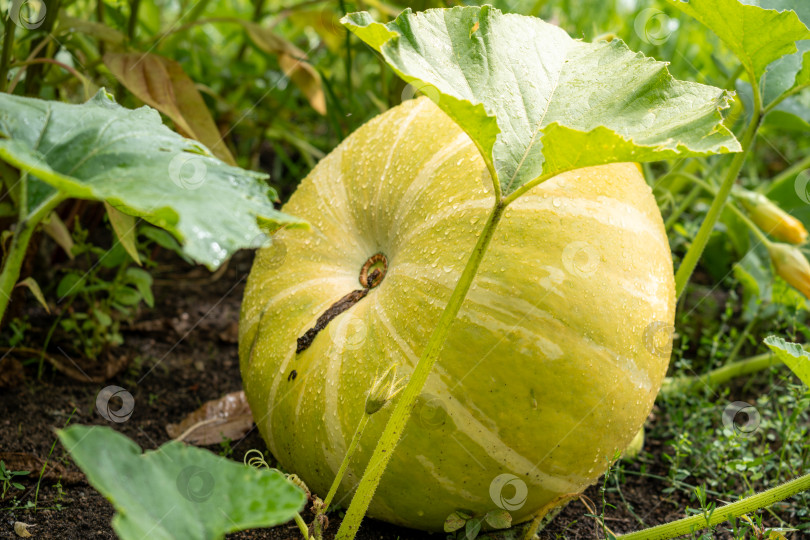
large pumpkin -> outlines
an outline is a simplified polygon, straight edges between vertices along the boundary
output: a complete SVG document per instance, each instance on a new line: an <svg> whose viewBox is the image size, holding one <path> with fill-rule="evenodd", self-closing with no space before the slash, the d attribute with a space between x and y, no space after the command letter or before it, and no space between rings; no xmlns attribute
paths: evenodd
<svg viewBox="0 0 810 540"><path fill-rule="evenodd" d="M561 495L577 493L597 480L617 451L626 447L646 419L667 368L674 301L672 260L661 217L650 190L635 164L614 164L564 173L531 190L507 209L447 341L371 504L369 516L419 529L441 530L446 517L457 508L480 514L501 507L510 511L515 521L525 519ZM309 221L313 229L279 231L271 245L259 251L246 287L240 327L240 357L245 391L260 431L284 469L299 475L321 497L327 492L362 414L367 393L377 376L394 363L405 376L413 369L464 267L494 201L488 171L470 139L430 101L421 97L386 112L360 128L318 164L285 205L284 211ZM381 283L316 334L309 347L297 353L297 342L328 308L352 291L361 290L360 270L381 253L388 264ZM336 500L347 505L390 414L390 405L373 415Z"/></svg>

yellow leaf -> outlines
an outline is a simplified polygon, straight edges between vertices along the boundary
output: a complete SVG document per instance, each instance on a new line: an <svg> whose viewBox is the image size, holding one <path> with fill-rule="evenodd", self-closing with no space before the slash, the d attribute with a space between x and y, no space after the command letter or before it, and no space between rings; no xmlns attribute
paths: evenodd
<svg viewBox="0 0 810 540"><path fill-rule="evenodd" d="M21 522L18 521L14 523L14 530L16 535L20 537L27 538L33 536L28 529L30 527L35 527L35 525Z"/></svg>
<svg viewBox="0 0 810 540"><path fill-rule="evenodd" d="M243 22L244 27L251 40L259 49L268 54L277 56L281 68L284 73L303 93L313 108L321 115L326 114L326 104L320 76L316 70L306 61L307 57L306 53L272 31L255 23Z"/></svg>
<svg viewBox="0 0 810 540"><path fill-rule="evenodd" d="M38 302L43 306L47 313L50 313L50 309L38 284L32 277L29 277L23 280L22 280L15 285L16 287L23 286L28 288L32 293Z"/></svg>
<svg viewBox="0 0 810 540"><path fill-rule="evenodd" d="M286 54L279 54L279 63L283 71L304 94L315 111L322 115L326 115L326 107L325 96L322 88L320 75L310 64L304 61L296 59Z"/></svg>
<svg viewBox="0 0 810 540"><path fill-rule="evenodd" d="M64 251L71 260L75 258L72 252L74 243L72 237L65 224L56 213L52 213L43 223L43 231L55 241Z"/></svg>
<svg viewBox="0 0 810 540"><path fill-rule="evenodd" d="M136 228L135 217L121 212L105 201L104 203L111 225L123 247L130 256L137 264L141 265L136 245Z"/></svg>

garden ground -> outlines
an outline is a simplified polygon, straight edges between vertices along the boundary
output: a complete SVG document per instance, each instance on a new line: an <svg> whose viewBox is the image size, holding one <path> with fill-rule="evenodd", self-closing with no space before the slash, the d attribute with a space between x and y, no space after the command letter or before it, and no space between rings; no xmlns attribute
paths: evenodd
<svg viewBox="0 0 810 540"><path fill-rule="evenodd" d="M104 383L81 381L83 372L91 376L100 366L88 366L53 347L54 360L73 372L72 378L48 366L38 381L36 362L25 366L23 381L6 380L13 385L0 391L0 453L23 453L29 458L47 459L55 440L54 430L71 423L111 425L134 440L144 449L154 449L170 439L165 425L176 423L205 402L241 388L237 349L237 328L240 302L253 255L242 252L233 259L224 273L212 275L201 268L190 269L179 262L160 267L154 272L156 309L143 312L125 331L125 344L115 349L113 363L127 366ZM30 529L35 538L58 538L64 540L115 537L110 524L115 509L88 484L58 442L50 459L64 466L60 488L50 474L43 478L37 499L35 492L41 463L28 477L21 477L25 491L12 490L2 502L0 538L16 538L12 528L16 520L36 526ZM634 514L649 526L681 518L685 506L697 506L684 491L663 492L671 484L650 475L667 476L668 466L662 456L668 449L662 442L648 439L643 460L624 464L618 491L613 477L603 500L599 484L585 491L599 515L604 511L605 524L615 532L627 532L641 528ZM581 501L571 502L542 534L543 538L591 539L603 536L596 521ZM113 383L130 391L135 399L134 413L126 422L108 422L95 411L95 398L100 389ZM367 519L357 539L403 540L429 537L425 534ZM252 449L267 450L255 427L245 438L211 446L211 450L241 462L246 451ZM293 539L301 536L292 522L269 530L256 530L232 534L227 538ZM33 328L49 328L47 319L38 324L36 319L46 315L32 303L28 303ZM340 515L331 515L327 540L335 534ZM652 424L666 417L656 408L650 418ZM36 497L38 510L9 508L33 503ZM430 538L444 538L445 534L432 534Z"/></svg>

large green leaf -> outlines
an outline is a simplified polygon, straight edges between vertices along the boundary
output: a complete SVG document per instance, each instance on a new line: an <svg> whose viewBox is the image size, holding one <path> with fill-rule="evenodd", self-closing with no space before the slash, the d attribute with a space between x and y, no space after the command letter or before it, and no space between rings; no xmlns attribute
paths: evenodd
<svg viewBox="0 0 810 540"><path fill-rule="evenodd" d="M803 134L810 130L810 92L804 91L783 100L765 116L762 126L782 131L788 130L799 132ZM736 89L745 106L745 117L750 121L753 104L753 96L751 86L743 80L737 80ZM765 84L766 92L769 85Z"/></svg>
<svg viewBox="0 0 810 540"><path fill-rule="evenodd" d="M158 110L170 118L179 132L204 144L217 157L229 164L236 166L236 162L226 145L195 83L185 72L177 61L151 53L119 53L109 52L103 56L104 63L117 80L144 103Z"/></svg>
<svg viewBox="0 0 810 540"><path fill-rule="evenodd" d="M770 336L765 338L764 342L775 354L785 364L810 388L810 353L804 350L800 344L787 342L783 339L776 336Z"/></svg>
<svg viewBox="0 0 810 540"><path fill-rule="evenodd" d="M131 110L120 106L103 90L86 103L78 105L0 94L0 158L29 174L29 204L31 209L57 189L72 197L105 201L122 212L142 218L171 232L182 242L185 254L214 269L236 250L253 246L260 235L284 226L304 226L303 222L274 209L272 201L277 195L266 183L267 176L230 166L217 159L201 144L178 135L162 124L158 112L147 107Z"/></svg>
<svg viewBox="0 0 810 540"><path fill-rule="evenodd" d="M617 161L650 161L684 155L706 155L721 152L739 151L739 144L721 123L720 109L726 106L728 95L720 89L672 79L664 64L631 51L619 40L589 44L571 38L561 29L536 18L503 13L489 6L430 10L416 14L407 9L396 20L384 25L373 21L367 12L350 14L342 19L351 31L377 50L402 78L420 88L469 134L499 182L502 192L508 194L538 178L575 168Z"/></svg>
<svg viewBox="0 0 810 540"><path fill-rule="evenodd" d="M810 38L796 42L797 52L783 57L775 61L767 67L763 83L763 103L768 104L784 92L796 87L810 85ZM799 18L806 27L810 28L810 2L803 0L748 0L748 3L757 3L763 8L772 9L781 11L788 10L794 10Z"/></svg>
<svg viewBox="0 0 810 540"><path fill-rule="evenodd" d="M306 503L306 495L276 471L255 469L218 456L208 451L178 442L170 442L153 451L142 453L139 446L123 435L107 427L75 425L59 432L59 438L77 464L85 473L90 484L111 501L117 512L111 523L121 540L203 540L223 538L226 533L252 528L272 526L289 521Z"/></svg>
<svg viewBox="0 0 810 540"><path fill-rule="evenodd" d="M769 64L782 57L797 52L796 41L810 39L810 31L802 22L794 11L779 11L775 9L765 9L752 2L742 3L738 0L671 0L672 4L710 28L729 48L758 81ZM781 0L777 2L769 2L763 2L767 6L783 9L797 0Z"/></svg>
<svg viewBox="0 0 810 540"><path fill-rule="evenodd" d="M767 105L783 93L796 87L810 85L810 41L802 41L797 43L798 52L791 55L784 56L767 67L763 88L763 102Z"/></svg>

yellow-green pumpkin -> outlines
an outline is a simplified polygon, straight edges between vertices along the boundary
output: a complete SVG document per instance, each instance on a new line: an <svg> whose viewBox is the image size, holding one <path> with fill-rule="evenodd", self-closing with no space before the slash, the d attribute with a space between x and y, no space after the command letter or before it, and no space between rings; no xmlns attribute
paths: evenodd
<svg viewBox="0 0 810 540"><path fill-rule="evenodd" d="M650 190L635 164L615 164L568 172L535 187L508 208L371 505L369 516L423 530L441 530L446 517L457 508L481 514L501 507L510 511L515 521L526 519L559 496L580 491L596 481L616 452L628 446L648 415L665 373L670 353L666 330L673 324L674 296L672 261L661 217ZM259 251L246 287L240 326L240 358L245 390L260 432L285 470L298 474L317 494L326 494L362 414L368 390L388 365L399 364L401 375L410 373L442 312L493 204L491 179L472 141L430 101L422 97L405 103L366 123L319 163L285 205L284 211L309 221L313 229L277 232L273 244ZM330 306L361 285L358 278L365 263L380 252L387 259L387 271L379 285L320 331L306 350L296 353L297 341ZM390 405L373 415L335 501L347 505L390 413Z"/></svg>

